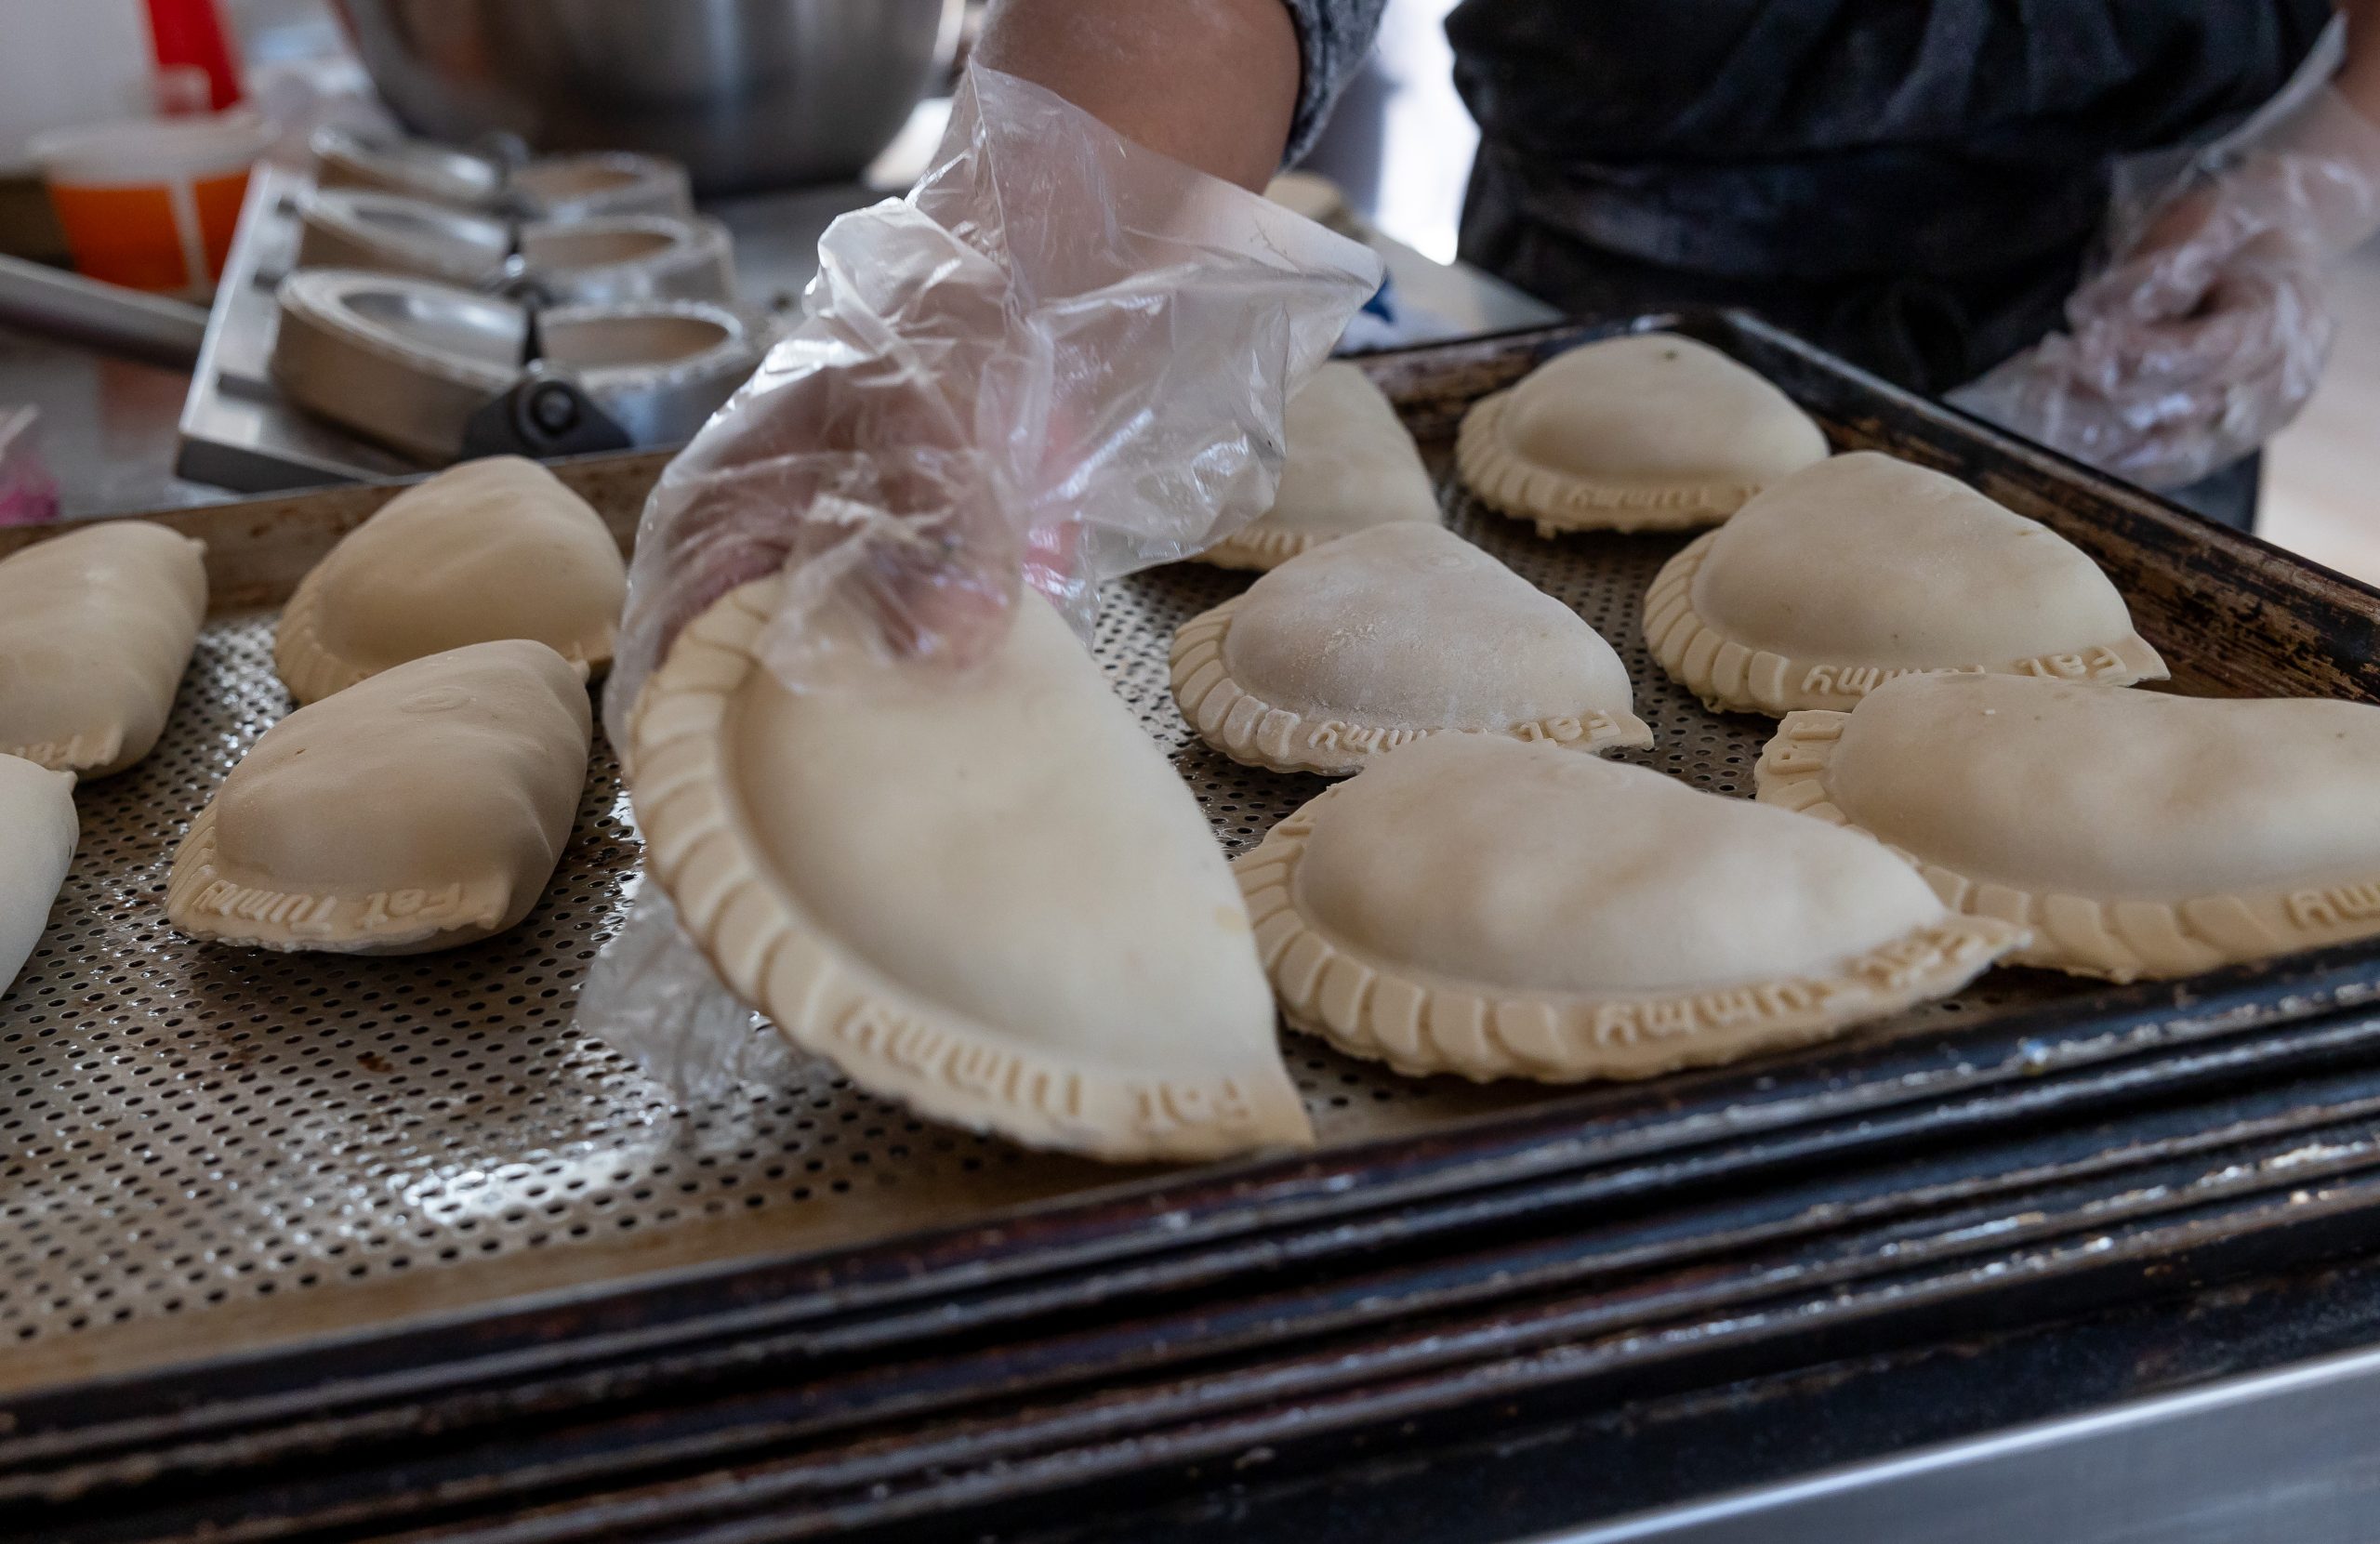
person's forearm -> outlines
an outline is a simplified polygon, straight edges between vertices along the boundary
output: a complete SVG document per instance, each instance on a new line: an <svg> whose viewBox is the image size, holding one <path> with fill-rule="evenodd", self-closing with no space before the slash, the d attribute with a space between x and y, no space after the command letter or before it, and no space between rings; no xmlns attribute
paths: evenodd
<svg viewBox="0 0 2380 1544"><path fill-rule="evenodd" d="M1054 90L1134 141L1250 189L1261 189L1276 169L1288 139L1300 89L1300 54L1297 35L1282 0L995 0L976 54L985 64Z"/></svg>

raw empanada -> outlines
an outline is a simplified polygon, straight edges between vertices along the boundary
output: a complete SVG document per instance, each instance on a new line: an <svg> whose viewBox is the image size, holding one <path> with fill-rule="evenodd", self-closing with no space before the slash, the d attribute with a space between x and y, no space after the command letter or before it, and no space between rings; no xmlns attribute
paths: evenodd
<svg viewBox="0 0 2380 1544"><path fill-rule="evenodd" d="M198 817L177 852L168 878L166 917L181 931L204 939L278 949L404 955L465 944L514 927L536 904L569 837L583 788L592 730L584 668L533 640L483 642L399 665L285 718L261 736Z"/></svg>
<svg viewBox="0 0 2380 1544"><path fill-rule="evenodd" d="M38 941L69 867L80 830L72 796L74 777L18 757L0 755L0 996L5 996Z"/></svg>
<svg viewBox="0 0 2380 1544"><path fill-rule="evenodd" d="M992 657L961 676L932 664L884 666L850 649L853 675L788 693L755 656L781 577L734 590L687 628L638 701L630 785L652 874L676 903L682 923L735 993L864 1087L950 1123L1109 1159L1194 1158L1312 1140L1303 1107L1280 1059L1270 996L1229 869L1197 804L1054 611L1029 589Z"/></svg>
<svg viewBox="0 0 2380 1544"><path fill-rule="evenodd" d="M1456 458L1462 480L1489 508L1535 523L1542 535L1578 530L1680 529L1725 520L1759 491L1826 457L1828 444L1818 426L1772 384L1714 349L1678 336L1648 333L1591 343L1552 358L1514 387L1474 403L1460 428Z"/></svg>
<svg viewBox="0 0 2380 1544"><path fill-rule="evenodd" d="M1265 516L1200 554L1200 560L1224 568L1267 570L1316 546L1356 531L1398 521L1436 523L1442 519L1435 491L1417 447L1386 397L1356 365L1327 363L1289 404L1285 429L1287 457L1274 506Z"/></svg>
<svg viewBox="0 0 2380 1544"><path fill-rule="evenodd" d="M1807 708L1847 709L1882 682L1906 674L1937 672L2018 674L2122 685L2167 675L2158 653L2137 634L2122 597L2086 555L2055 533L1942 474L1883 455L1862 452L1833 457L1758 496L1723 527L1690 543L1659 573L1644 601L1644 632L1661 666L1715 709L1779 714Z"/></svg>
<svg viewBox="0 0 2380 1544"><path fill-rule="evenodd" d="M147 755L163 731L207 606L203 544L149 521L115 519L34 544L0 562L0 751L89 780L122 772Z"/></svg>
<svg viewBox="0 0 2380 1544"><path fill-rule="evenodd" d="M1357 771L1381 755L1448 730L1542 740L1588 750L1650 745L1651 731L1633 714L1631 680L1617 653L1581 618L1484 552L1435 524L1399 523L1341 538L1267 573L1242 594L1183 625L1171 645L1171 689L1183 716L1211 746L1244 764L1336 775Z"/></svg>
<svg viewBox="0 0 2380 1544"><path fill-rule="evenodd" d="M1874 691L1852 713L1807 712L1788 716L1757 764L1759 798L1870 832L1912 857L1947 904L2029 927L2034 941L2015 960L2115 980L2187 975L2221 965L2380 933L2380 707L2330 701L2200 699L2010 677L1937 676L1899 679Z"/></svg>
<svg viewBox="0 0 2380 1544"><path fill-rule="evenodd" d="M2016 925L1949 913L1909 865L1873 841L1693 788L1654 772L1496 738L1448 736L1390 758L1303 807L1235 865L1277 996L1289 1024L1407 1073L1565 1080L1639 1077L1822 1038L1849 1024L1954 991L2025 936Z"/></svg>
<svg viewBox="0 0 2380 1544"><path fill-rule="evenodd" d="M596 511L541 466L516 456L465 462L400 495L341 540L300 582L284 612L275 642L275 667L299 703L312 703L398 664L473 643L513 638L535 640L597 671L609 664L627 580L619 548Z"/></svg>

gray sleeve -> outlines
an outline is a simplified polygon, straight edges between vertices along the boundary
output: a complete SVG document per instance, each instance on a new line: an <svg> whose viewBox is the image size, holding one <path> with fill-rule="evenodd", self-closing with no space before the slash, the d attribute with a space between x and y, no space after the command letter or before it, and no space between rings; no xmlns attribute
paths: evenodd
<svg viewBox="0 0 2380 1544"><path fill-rule="evenodd" d="M1300 40L1302 68L1301 91L1284 164L1295 161L1311 146L1342 86L1361 64L1378 30L1388 0L1284 0L1292 17Z"/></svg>

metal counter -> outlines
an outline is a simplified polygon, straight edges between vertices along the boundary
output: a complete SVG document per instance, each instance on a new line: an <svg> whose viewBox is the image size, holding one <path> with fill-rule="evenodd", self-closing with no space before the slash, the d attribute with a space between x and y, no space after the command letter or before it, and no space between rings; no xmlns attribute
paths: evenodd
<svg viewBox="0 0 2380 1544"><path fill-rule="evenodd" d="M35 402L44 416L35 432L41 455L60 485L61 510L69 519L222 502L246 494L177 476L178 424L192 377L187 373L140 363L0 325L0 406ZM791 308L815 271L816 240L834 218L888 196L880 188L849 184L720 201L705 206L734 233L739 290L751 304ZM1554 310L1476 269L1441 264L1382 234L1371 240L1389 266L1392 293L1404 322L1393 337L1397 344L1429 342L1539 324L1554 320Z"/></svg>
<svg viewBox="0 0 2380 1544"><path fill-rule="evenodd" d="M71 519L220 502L241 495L184 481L174 474L179 416L191 378L187 373L103 353L0 325L0 408L33 402L42 412L34 434L42 458L60 483L62 512Z"/></svg>

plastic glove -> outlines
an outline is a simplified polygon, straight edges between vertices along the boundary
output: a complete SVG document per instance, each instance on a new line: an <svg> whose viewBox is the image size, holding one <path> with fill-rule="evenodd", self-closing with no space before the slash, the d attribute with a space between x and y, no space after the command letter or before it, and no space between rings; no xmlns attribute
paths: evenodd
<svg viewBox="0 0 2380 1544"><path fill-rule="evenodd" d="M2293 418L2313 390L2334 339L2324 276L2342 256L2380 230L2380 129L2324 86L2287 111L2175 165L2168 155L2120 166L2109 230L2113 262L2067 302L2068 327L1950 395L1950 402L2070 455L2155 489L2194 482L2252 451Z"/></svg>
<svg viewBox="0 0 2380 1544"><path fill-rule="evenodd" d="M977 65L963 81L935 166L907 198L843 217L826 231L801 322L662 476L642 515L604 718L615 746L624 746L629 707L679 629L734 586L785 568L789 579L761 640L763 661L791 690L815 689L826 651L840 646L966 665L1001 638L1021 583L1041 589L1087 636L1104 580L1201 549L1269 508L1280 468L1283 407L1380 283L1382 265L1371 252L1258 196L1134 145L1054 93ZM742 1075L749 1015L733 1008L654 890L589 976L579 1021L684 1095L713 1091Z"/></svg>
<svg viewBox="0 0 2380 1544"><path fill-rule="evenodd" d="M999 635L1020 580L1034 582L1086 633L1104 579L1197 550L1263 511L1279 471L1282 402L1328 354L1349 316L1378 286L1382 265L1368 250L1250 193L1130 143L1061 97L976 65L963 81L936 165L908 197L841 218L826 232L800 324L663 475L641 520L606 718L616 744L636 693L679 627L729 587L793 561L793 582L765 646L771 668L799 690L831 637L858 636L887 651L969 661ZM816 627L818 607L853 607L866 627Z"/></svg>

